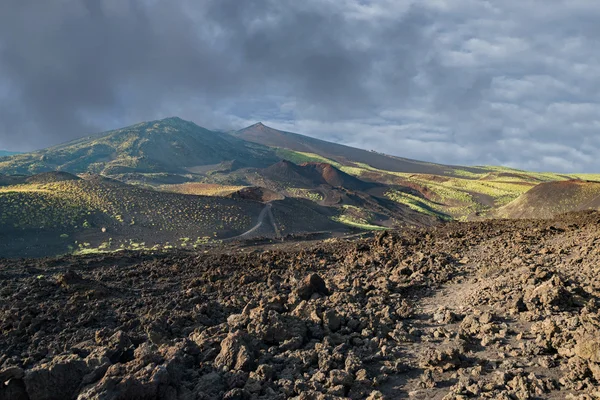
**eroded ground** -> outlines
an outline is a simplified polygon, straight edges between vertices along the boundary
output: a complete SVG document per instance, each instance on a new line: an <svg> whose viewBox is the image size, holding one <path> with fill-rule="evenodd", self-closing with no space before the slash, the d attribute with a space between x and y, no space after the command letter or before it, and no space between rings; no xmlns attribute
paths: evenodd
<svg viewBox="0 0 600 400"><path fill-rule="evenodd" d="M600 399L600 322L598 317L600 288L600 213L567 215L551 221L491 221L448 225L399 233L378 233L374 238L349 241L337 239L314 244L294 244L258 249L231 246L197 253L123 254L50 260L0 261L0 399L287 399L366 399L454 399L477 398L508 399Z"/></svg>

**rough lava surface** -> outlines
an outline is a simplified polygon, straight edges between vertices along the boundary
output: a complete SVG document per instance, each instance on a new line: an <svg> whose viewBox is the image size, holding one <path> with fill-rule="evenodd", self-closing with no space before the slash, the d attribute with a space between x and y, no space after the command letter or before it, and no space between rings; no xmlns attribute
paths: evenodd
<svg viewBox="0 0 600 400"><path fill-rule="evenodd" d="M355 240L333 239L317 243L290 243L261 247L229 246L195 253L131 253L38 260L0 261L0 400L233 399L470 399L595 399L600 397L600 246L600 213L587 212L560 216L551 220L491 221L447 224L433 228L378 233L370 238Z"/></svg>

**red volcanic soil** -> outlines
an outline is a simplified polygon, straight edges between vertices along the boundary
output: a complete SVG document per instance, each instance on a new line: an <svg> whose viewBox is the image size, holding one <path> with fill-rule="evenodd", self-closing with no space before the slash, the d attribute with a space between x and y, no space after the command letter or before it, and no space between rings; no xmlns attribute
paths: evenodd
<svg viewBox="0 0 600 400"><path fill-rule="evenodd" d="M512 202L503 207L498 210L497 215L501 217L510 218L550 218L556 214L574 211L593 209L598 209L600 206L600 182L577 180L561 181L544 183L537 185Z"/></svg>
<svg viewBox="0 0 600 400"><path fill-rule="evenodd" d="M283 160L263 170L262 174L265 178L292 186L296 187L313 188L320 185L326 184L335 187L341 187L355 191L362 191L370 189L378 185L376 184L363 181L344 172L327 163L306 163L297 165L289 161Z"/></svg>

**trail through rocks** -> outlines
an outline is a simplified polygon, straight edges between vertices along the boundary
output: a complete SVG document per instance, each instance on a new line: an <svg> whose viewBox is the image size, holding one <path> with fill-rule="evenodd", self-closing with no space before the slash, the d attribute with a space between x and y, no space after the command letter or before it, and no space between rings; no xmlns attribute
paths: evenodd
<svg viewBox="0 0 600 400"><path fill-rule="evenodd" d="M195 252L131 253L39 260L0 261L0 400L99 399L373 399L600 399L600 213L588 212L566 215L547 221L496 221L452 223L433 228L379 233L370 239L333 239L311 244L283 243L268 247L246 248L234 244Z"/></svg>

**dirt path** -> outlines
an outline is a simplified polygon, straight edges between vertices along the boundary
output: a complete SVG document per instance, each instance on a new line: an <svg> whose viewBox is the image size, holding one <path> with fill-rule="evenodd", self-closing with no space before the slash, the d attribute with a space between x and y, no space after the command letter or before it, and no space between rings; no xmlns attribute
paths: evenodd
<svg viewBox="0 0 600 400"><path fill-rule="evenodd" d="M258 217L256 225L247 231L233 238L227 240L240 239L246 239L258 234L263 236L267 236L266 234L259 232L266 224L267 218L269 224L267 228L268 230L272 229L275 234L276 239L277 238L281 237L280 233L272 213L272 203L267 203L265 207L260 213Z"/></svg>

